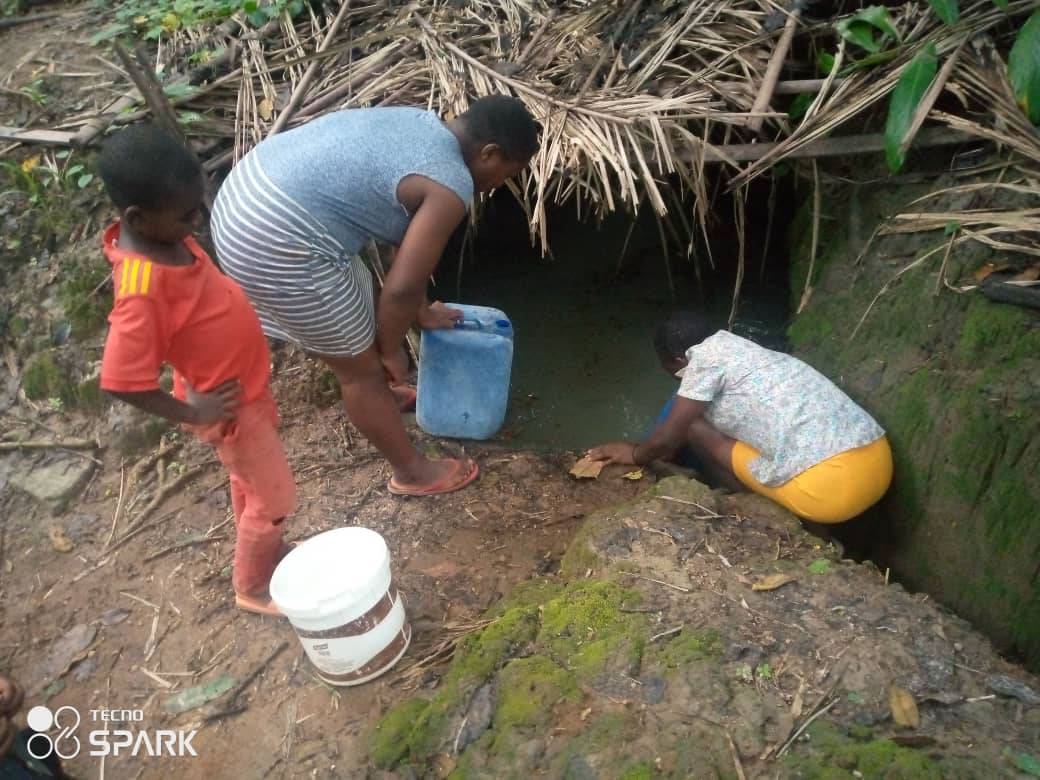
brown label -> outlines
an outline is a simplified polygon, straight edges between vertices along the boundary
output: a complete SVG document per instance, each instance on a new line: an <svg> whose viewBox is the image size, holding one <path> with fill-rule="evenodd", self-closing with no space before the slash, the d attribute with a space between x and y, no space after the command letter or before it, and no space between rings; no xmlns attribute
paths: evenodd
<svg viewBox="0 0 1040 780"><path fill-rule="evenodd" d="M363 635L373 629L389 615L398 597L396 586L391 586L381 599L374 606L361 616L343 625L327 629L311 631L295 628L298 637L306 639L322 639L345 638Z"/></svg>
<svg viewBox="0 0 1040 780"><path fill-rule="evenodd" d="M406 622L399 633L395 637L384 649L363 666L353 671L340 674L333 674L323 671L319 671L320 676L327 681L334 683L347 683L358 680L377 673L392 662L403 650L411 639L411 631L410 624Z"/></svg>

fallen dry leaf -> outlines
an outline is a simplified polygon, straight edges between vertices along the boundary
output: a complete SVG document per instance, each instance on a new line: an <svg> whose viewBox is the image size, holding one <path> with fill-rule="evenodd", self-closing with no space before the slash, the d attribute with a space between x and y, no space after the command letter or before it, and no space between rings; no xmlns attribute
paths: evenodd
<svg viewBox="0 0 1040 780"><path fill-rule="evenodd" d="M268 121L270 120L273 114L273 103L265 97L257 106L258 113L263 120Z"/></svg>
<svg viewBox="0 0 1040 780"><path fill-rule="evenodd" d="M63 675L74 662L81 659L95 638L97 630L95 626L86 624L79 624L70 629L66 634L52 644L44 658L31 674L32 681L28 687L28 693L34 697L49 684Z"/></svg>
<svg viewBox="0 0 1040 780"><path fill-rule="evenodd" d="M596 461L592 460L586 456L574 464L569 473L573 476L580 479L597 479L606 464L606 461Z"/></svg>
<svg viewBox="0 0 1040 780"><path fill-rule="evenodd" d="M1035 281L1040 280L1040 264L1037 264L1025 269L1011 278L1010 281L1014 281L1018 282L1023 281Z"/></svg>
<svg viewBox="0 0 1040 780"><path fill-rule="evenodd" d="M769 591L777 589L789 583L797 580L796 576L789 574L777 573L762 578L752 585L752 590L757 591Z"/></svg>
<svg viewBox="0 0 1040 780"><path fill-rule="evenodd" d="M74 550L74 545L61 528L57 526L50 526L48 529L48 536L55 550L59 552L66 553Z"/></svg>
<svg viewBox="0 0 1040 780"><path fill-rule="evenodd" d="M627 480L637 481L642 479L644 476L644 472L642 468L640 468L627 473L623 475L623 478Z"/></svg>
<svg viewBox="0 0 1040 780"><path fill-rule="evenodd" d="M976 282L980 283L993 273L1004 271L1010 267L1007 263L996 264L991 262L987 262L979 268L972 274Z"/></svg>
<svg viewBox="0 0 1040 780"><path fill-rule="evenodd" d="M912 728L918 728L920 721L917 705L911 694L904 688L893 683L889 690L889 703L893 719L897 725Z"/></svg>

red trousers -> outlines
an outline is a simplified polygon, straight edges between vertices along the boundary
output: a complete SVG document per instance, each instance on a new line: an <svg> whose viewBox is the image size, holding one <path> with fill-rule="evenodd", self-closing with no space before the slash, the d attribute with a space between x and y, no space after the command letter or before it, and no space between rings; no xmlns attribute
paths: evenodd
<svg viewBox="0 0 1040 780"><path fill-rule="evenodd" d="M276 406L268 391L262 398L237 408L235 420L192 429L201 439L215 445L218 456L229 472L231 498L237 530L232 582L236 592L257 595L266 592L275 567L283 555L282 522L296 507L296 487L277 429L279 422Z"/></svg>

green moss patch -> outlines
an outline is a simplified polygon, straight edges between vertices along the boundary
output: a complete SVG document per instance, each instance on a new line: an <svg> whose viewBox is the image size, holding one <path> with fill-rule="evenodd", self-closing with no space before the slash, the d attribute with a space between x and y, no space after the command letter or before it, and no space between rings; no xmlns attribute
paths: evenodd
<svg viewBox="0 0 1040 780"><path fill-rule="evenodd" d="M710 629L701 631L686 628L667 641L654 647L653 658L668 668L681 668L696 662L721 658L723 652L721 637L717 631Z"/></svg>
<svg viewBox="0 0 1040 780"><path fill-rule="evenodd" d="M544 656L534 656L515 660L506 665L499 676L499 686L498 703L492 725L497 732L504 732L515 728L544 725L550 721L553 707L564 700L574 701L580 697L580 691L574 675L558 666Z"/></svg>
<svg viewBox="0 0 1040 780"><path fill-rule="evenodd" d="M59 363L54 352L39 352L31 357L22 374L22 387L27 397L33 400L47 400L55 398L68 406L76 401L76 385L72 379L69 370Z"/></svg>
<svg viewBox="0 0 1040 780"><path fill-rule="evenodd" d="M986 778L986 770L971 760L954 757L937 762L921 751L901 746L888 739L880 739L863 742L853 740L830 723L819 721L808 728L809 739L784 760L786 776L803 780L841 780L859 777L892 780L942 780L947 777L974 778Z"/></svg>
<svg viewBox="0 0 1040 780"><path fill-rule="evenodd" d="M585 581L569 586L560 596L549 601L543 607L538 641L549 650L550 655L583 677L589 677L603 671L608 662L624 649L631 648L633 639L644 634L645 616L623 613L622 608L637 604L642 597L638 591L623 588L616 583L604 581Z"/></svg>

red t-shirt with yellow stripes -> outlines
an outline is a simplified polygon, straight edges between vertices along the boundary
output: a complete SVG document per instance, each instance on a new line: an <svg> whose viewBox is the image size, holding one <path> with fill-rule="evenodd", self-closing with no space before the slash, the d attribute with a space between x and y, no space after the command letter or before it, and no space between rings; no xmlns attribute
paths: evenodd
<svg viewBox="0 0 1040 780"><path fill-rule="evenodd" d="M109 317L110 330L106 340L101 373L101 388L119 393L156 390L162 364L170 364L175 370L174 395L183 399L182 376L199 392L209 391L227 380L238 379L243 389L242 402L254 401L265 392L270 372L270 354L257 316L239 286L220 272L192 236L183 241L194 257L194 263L184 266L164 265L118 247L120 228L118 221L104 232L104 251L112 266L115 301Z"/></svg>

